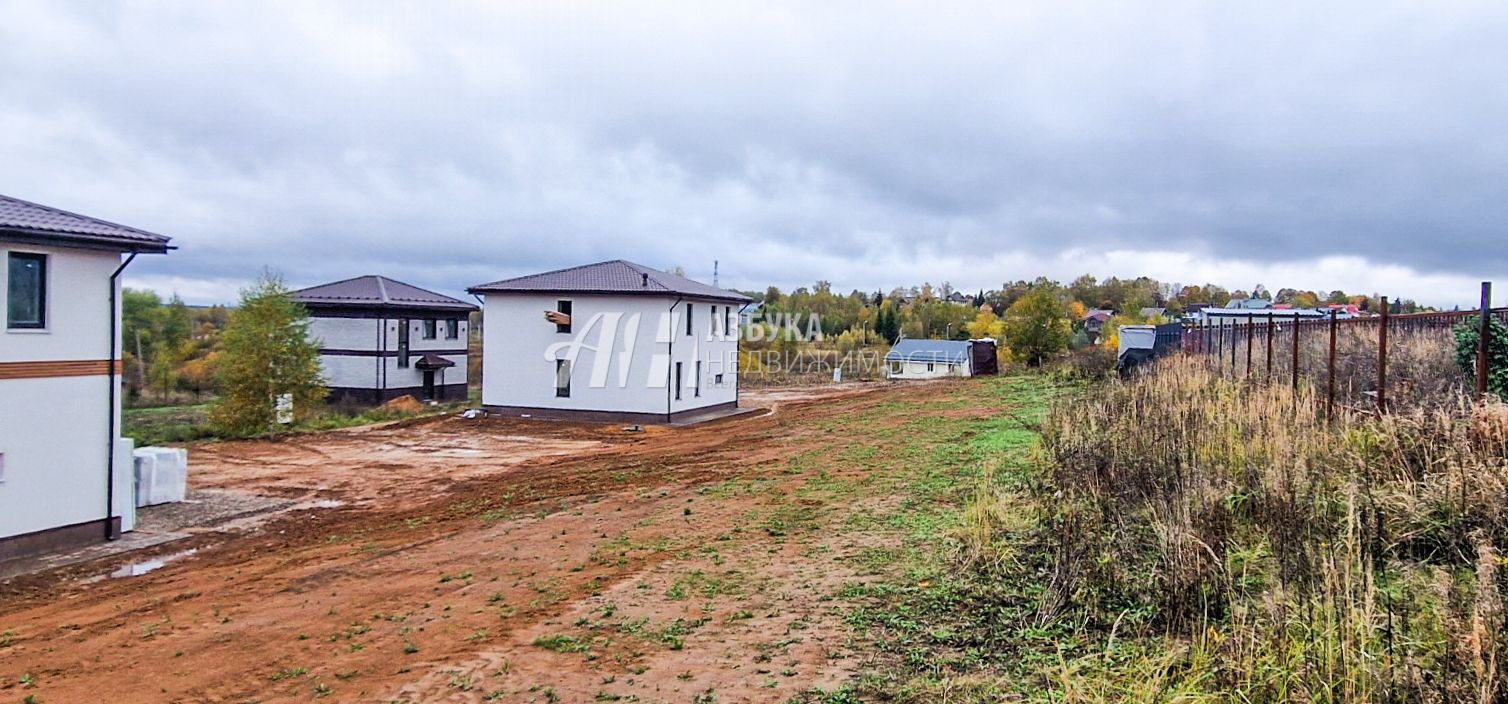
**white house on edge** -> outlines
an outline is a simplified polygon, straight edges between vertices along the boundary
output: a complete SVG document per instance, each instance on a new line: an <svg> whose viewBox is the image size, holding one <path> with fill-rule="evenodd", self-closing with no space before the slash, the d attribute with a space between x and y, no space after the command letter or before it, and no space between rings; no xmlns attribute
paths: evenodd
<svg viewBox="0 0 1508 704"><path fill-rule="evenodd" d="M482 403L489 412L516 416L653 423L691 422L736 411L738 396L738 311L752 300L742 295L627 261L615 260L474 286L468 291L483 298L483 362Z"/></svg>
<svg viewBox="0 0 1508 704"><path fill-rule="evenodd" d="M113 538L134 526L134 481L131 440L120 438L120 393L119 364L120 274L138 253L164 253L170 249L167 237L0 195L0 307L6 315L0 337L0 560Z"/></svg>
<svg viewBox="0 0 1508 704"><path fill-rule="evenodd" d="M310 314L309 337L321 341L320 363L331 402L348 401L363 404L376 404L408 394L422 400L464 400L467 396L468 317L478 306L381 276L368 275L294 291L293 298L303 304Z"/></svg>

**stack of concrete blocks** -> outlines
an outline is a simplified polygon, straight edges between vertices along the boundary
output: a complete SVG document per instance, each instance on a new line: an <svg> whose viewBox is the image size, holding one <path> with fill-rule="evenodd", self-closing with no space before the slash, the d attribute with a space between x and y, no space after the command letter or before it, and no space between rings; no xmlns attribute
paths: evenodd
<svg viewBox="0 0 1508 704"><path fill-rule="evenodd" d="M136 449L133 454L136 483L136 506L140 507L184 501L186 493L188 462L186 449L155 447Z"/></svg>

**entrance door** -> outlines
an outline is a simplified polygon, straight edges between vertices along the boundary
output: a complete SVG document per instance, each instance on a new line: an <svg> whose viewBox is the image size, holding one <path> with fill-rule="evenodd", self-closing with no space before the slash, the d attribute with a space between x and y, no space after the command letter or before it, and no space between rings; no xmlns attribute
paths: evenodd
<svg viewBox="0 0 1508 704"><path fill-rule="evenodd" d="M433 400L435 397L435 370L423 370L422 390L423 400Z"/></svg>

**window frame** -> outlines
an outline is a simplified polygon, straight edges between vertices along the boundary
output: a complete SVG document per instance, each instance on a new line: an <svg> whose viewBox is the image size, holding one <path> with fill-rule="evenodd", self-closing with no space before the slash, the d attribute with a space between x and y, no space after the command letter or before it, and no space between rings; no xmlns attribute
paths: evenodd
<svg viewBox="0 0 1508 704"><path fill-rule="evenodd" d="M571 394L571 363L569 359L557 359L555 369L555 398L570 398ZM562 387L562 371L564 371L564 379L565 383Z"/></svg>
<svg viewBox="0 0 1508 704"><path fill-rule="evenodd" d="M445 321L446 325L445 327L446 331L445 336L447 340L456 340L460 338L460 321L457 319L449 319Z"/></svg>
<svg viewBox="0 0 1508 704"><path fill-rule="evenodd" d="M397 367L401 369L409 368L410 364L411 343L410 338L410 319L406 318L402 318L398 320L397 360Z"/></svg>
<svg viewBox="0 0 1508 704"><path fill-rule="evenodd" d="M47 331L49 322L48 297L50 285L50 255L45 252L7 251L6 296L6 329L12 331ZM37 304L38 321L34 322L27 321L17 322L11 318L11 309L14 299L14 290L15 280L11 273L11 263L16 260L31 260L40 264Z"/></svg>
<svg viewBox="0 0 1508 704"><path fill-rule="evenodd" d="M428 340L434 340L438 338L438 320L433 318L426 318L421 321L421 339Z"/></svg>
<svg viewBox="0 0 1508 704"><path fill-rule="evenodd" d="M557 300L556 312L564 315L570 318L573 313L573 304L572 300L564 299ZM557 322L556 329L557 334L570 334L572 331L572 323L558 324Z"/></svg>

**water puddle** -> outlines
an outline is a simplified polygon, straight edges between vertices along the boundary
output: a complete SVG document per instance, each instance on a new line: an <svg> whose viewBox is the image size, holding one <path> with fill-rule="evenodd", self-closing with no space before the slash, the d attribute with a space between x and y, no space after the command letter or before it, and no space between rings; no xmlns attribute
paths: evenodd
<svg viewBox="0 0 1508 704"><path fill-rule="evenodd" d="M126 565L108 574L108 578L125 578L143 575L161 568L171 562L197 553L199 549L190 549L180 552L166 555ZM89 581L96 581L105 577L98 577Z"/></svg>

